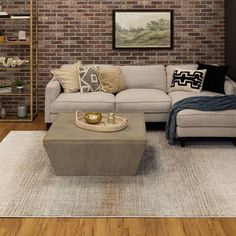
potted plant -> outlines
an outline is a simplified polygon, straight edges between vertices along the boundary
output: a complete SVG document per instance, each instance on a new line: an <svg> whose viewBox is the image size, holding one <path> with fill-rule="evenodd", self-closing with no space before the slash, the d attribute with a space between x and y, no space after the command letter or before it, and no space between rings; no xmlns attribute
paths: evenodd
<svg viewBox="0 0 236 236"><path fill-rule="evenodd" d="M15 81L15 85L17 89L23 89L24 87L24 81L22 80L18 79Z"/></svg>
<svg viewBox="0 0 236 236"><path fill-rule="evenodd" d="M4 33L1 29L0 31L0 43L3 43L4 41Z"/></svg>

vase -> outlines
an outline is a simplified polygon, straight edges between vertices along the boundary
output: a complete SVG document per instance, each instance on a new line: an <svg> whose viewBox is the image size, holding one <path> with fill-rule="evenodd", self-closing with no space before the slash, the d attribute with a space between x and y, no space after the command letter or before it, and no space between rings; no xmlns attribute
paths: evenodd
<svg viewBox="0 0 236 236"><path fill-rule="evenodd" d="M7 114L6 111L6 109L4 108L2 108L0 114L1 119L5 119Z"/></svg>
<svg viewBox="0 0 236 236"><path fill-rule="evenodd" d="M25 105L18 105L17 116L20 118L25 118L27 115L27 106Z"/></svg>

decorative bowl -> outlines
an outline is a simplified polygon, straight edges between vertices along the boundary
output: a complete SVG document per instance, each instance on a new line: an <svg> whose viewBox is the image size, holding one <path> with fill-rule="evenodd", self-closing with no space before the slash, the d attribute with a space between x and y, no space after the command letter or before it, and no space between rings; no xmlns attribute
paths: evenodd
<svg viewBox="0 0 236 236"><path fill-rule="evenodd" d="M87 112L86 114L85 112L84 118L87 123L92 124L97 124L101 122L102 118L102 114L97 112Z"/></svg>

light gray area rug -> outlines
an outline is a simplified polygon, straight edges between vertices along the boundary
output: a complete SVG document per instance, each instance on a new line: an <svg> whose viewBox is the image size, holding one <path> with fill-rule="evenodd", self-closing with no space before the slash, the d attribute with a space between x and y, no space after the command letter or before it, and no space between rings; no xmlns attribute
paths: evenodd
<svg viewBox="0 0 236 236"><path fill-rule="evenodd" d="M152 131L147 133L148 141L148 147L136 177L61 177L55 176L42 144L42 139L46 133L42 131L16 131L10 133L0 144L0 217L35 216L60 216L64 217L85 216L118 216L171 217L213 217L236 216L236 148L229 142L211 142L210 144L202 142L192 143L185 148L168 145L163 131Z"/></svg>

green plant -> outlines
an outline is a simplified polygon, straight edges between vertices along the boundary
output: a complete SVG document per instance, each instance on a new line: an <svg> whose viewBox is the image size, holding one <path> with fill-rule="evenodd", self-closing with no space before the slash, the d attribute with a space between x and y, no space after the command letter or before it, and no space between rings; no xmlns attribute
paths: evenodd
<svg viewBox="0 0 236 236"><path fill-rule="evenodd" d="M0 36L4 36L4 33L1 29L0 32Z"/></svg>
<svg viewBox="0 0 236 236"><path fill-rule="evenodd" d="M18 78L15 82L15 86L17 87L21 87L24 86L24 81L23 81L19 79Z"/></svg>

